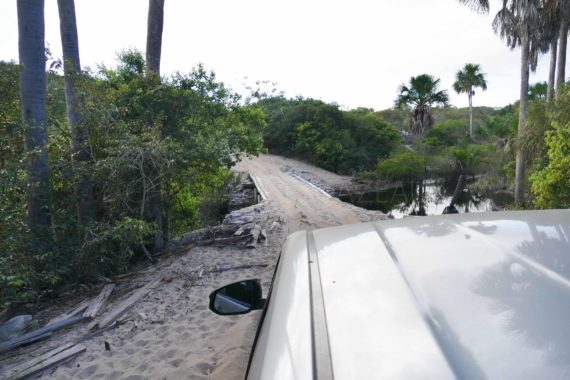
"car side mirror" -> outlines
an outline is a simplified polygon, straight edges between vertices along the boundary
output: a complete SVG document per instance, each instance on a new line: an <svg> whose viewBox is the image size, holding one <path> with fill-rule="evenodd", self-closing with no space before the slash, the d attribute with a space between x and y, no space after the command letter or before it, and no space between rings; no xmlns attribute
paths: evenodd
<svg viewBox="0 0 570 380"><path fill-rule="evenodd" d="M265 301L262 297L262 289L259 280L256 279L252 280L246 280L227 285L212 292L209 297L210 299L209 308L215 313L221 315L233 315L244 314L254 310L262 309L265 305Z"/></svg>

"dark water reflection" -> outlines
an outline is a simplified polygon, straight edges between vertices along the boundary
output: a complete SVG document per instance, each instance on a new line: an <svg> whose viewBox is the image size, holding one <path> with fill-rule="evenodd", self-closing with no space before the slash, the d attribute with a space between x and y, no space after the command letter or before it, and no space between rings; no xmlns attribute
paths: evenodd
<svg viewBox="0 0 570 380"><path fill-rule="evenodd" d="M376 191L371 191L363 193L340 193L336 196L343 201L371 210L379 210L396 218L401 218L405 215L441 215L445 207L449 205L457 183L457 178L448 178L446 179L430 179L417 183L407 184L392 188ZM512 197L506 193L485 195L470 191L469 186L472 180L466 182L455 204L459 213L491 211L513 202Z"/></svg>

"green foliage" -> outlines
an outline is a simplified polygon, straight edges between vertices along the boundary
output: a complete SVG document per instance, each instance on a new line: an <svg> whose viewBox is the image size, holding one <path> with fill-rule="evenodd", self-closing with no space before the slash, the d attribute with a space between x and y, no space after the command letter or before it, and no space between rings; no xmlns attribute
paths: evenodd
<svg viewBox="0 0 570 380"><path fill-rule="evenodd" d="M549 164L544 168L534 173L531 177L532 187L532 191L536 198L536 205L541 208L570 208L570 121L564 125L554 124L554 130L547 132L546 142L548 149L548 156Z"/></svg>
<svg viewBox="0 0 570 380"><path fill-rule="evenodd" d="M392 155L378 164L377 170L380 177L392 181L402 181L409 182L425 178L427 159L423 156L410 150L403 150Z"/></svg>
<svg viewBox="0 0 570 380"><path fill-rule="evenodd" d="M548 84L545 82L538 82L529 86L529 101L541 99L546 99L548 91Z"/></svg>
<svg viewBox="0 0 570 380"><path fill-rule="evenodd" d="M530 177L532 194L535 198L535 205L541 208L570 208L570 91L570 87L567 85L562 88L558 99L551 107L543 111L547 121L538 116L533 116L540 121L531 126L545 134L545 140L546 158L538 163Z"/></svg>
<svg viewBox="0 0 570 380"><path fill-rule="evenodd" d="M131 263L145 256L152 247L157 227L153 219L151 196L159 190L165 231L171 226L174 232L179 233L207 224L216 223L227 202L227 190L234 180L229 170L242 155L255 154L262 148L265 116L259 107L241 105L240 98L201 66L186 74L178 74L162 80L154 75L144 76L144 57L137 50L120 53L118 68L101 67L97 74L87 74L77 81L78 90L85 102L85 119L90 132L89 144L94 162L76 163L72 170L69 130L66 123L63 78L53 73L48 74L49 161L53 199L52 217L55 234L55 245L40 258L34 247L27 246L26 207L25 191L26 181L19 106L18 65L0 62L0 168L0 307L8 307L14 303L34 301L61 284L88 280L97 274L110 274L122 271ZM77 178L89 177L93 184L96 220L86 226L79 226L76 220L75 189Z"/></svg>
<svg viewBox="0 0 570 380"><path fill-rule="evenodd" d="M261 100L256 104L265 112L268 127L264 136L266 146L273 152L298 157L330 170L347 173L357 170L371 170L379 158L385 157L400 145L399 132L370 109L361 109L350 111L340 111L337 105L325 103L319 100L296 98L298 99L269 98Z"/></svg>
<svg viewBox="0 0 570 380"><path fill-rule="evenodd" d="M449 151L454 160L458 165L461 172L472 174L480 173L484 173L493 162L493 157L497 156L496 147L492 144L469 144L469 145L449 147Z"/></svg>
<svg viewBox="0 0 570 380"><path fill-rule="evenodd" d="M451 106L448 107L432 107L430 110L435 125L450 120L455 120L460 121L468 125L469 123L469 108L458 108ZM396 108L392 108L377 112L386 122L394 126L399 130L403 131L408 129L409 122L408 117L409 112L407 110ZM481 126L488 122L491 117L503 115L504 111L503 109L496 109L489 107L473 107L473 116L474 124L480 126L475 130L479 133ZM510 106L506 107L507 108L513 108Z"/></svg>
<svg viewBox="0 0 570 380"><path fill-rule="evenodd" d="M437 124L430 130L426 137L426 145L431 148L439 148L448 147L456 145L465 145L469 140L469 127L464 123L457 120L447 120L447 121Z"/></svg>
<svg viewBox="0 0 570 380"><path fill-rule="evenodd" d="M477 130L476 133L480 139L489 139L493 137L504 138L515 134L518 126L518 114L514 106L507 106L490 115L480 126Z"/></svg>

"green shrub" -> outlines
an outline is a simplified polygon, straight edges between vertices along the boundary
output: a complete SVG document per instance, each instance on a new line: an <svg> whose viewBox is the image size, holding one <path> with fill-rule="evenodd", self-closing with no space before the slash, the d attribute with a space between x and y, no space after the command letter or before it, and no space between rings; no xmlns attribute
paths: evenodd
<svg viewBox="0 0 570 380"><path fill-rule="evenodd" d="M547 166L531 175L532 192L536 199L535 200L536 205L541 208L570 208L570 122L562 126L557 124L554 125L555 129L547 132L546 142L548 151L548 162Z"/></svg>
<svg viewBox="0 0 570 380"><path fill-rule="evenodd" d="M387 159L380 162L377 169L380 178L386 179L392 181L412 181L421 179L425 177L427 161L425 157L415 152L409 150L405 150L394 154Z"/></svg>
<svg viewBox="0 0 570 380"><path fill-rule="evenodd" d="M441 123L434 125L427 135L425 143L429 148L440 148L467 144L469 140L469 129L468 125L460 121L454 120L448 120Z"/></svg>

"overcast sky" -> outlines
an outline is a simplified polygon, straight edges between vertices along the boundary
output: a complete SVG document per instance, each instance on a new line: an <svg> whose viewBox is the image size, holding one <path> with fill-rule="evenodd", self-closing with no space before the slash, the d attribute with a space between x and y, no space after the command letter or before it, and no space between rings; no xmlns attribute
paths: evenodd
<svg viewBox="0 0 570 380"><path fill-rule="evenodd" d="M441 78L442 88L449 90L453 106L467 107L467 96L455 94L451 88L455 74L466 63L479 63L487 75L488 91L476 93L474 105L503 106L516 100L519 92L520 52L509 50L493 32L491 26L492 16L477 14L453 0L210 0L204 1L166 0L161 67L162 75L177 71L188 72L198 63L202 63L236 91L242 91L245 76L250 84L259 79L277 82L277 87L291 97L299 95L337 103L345 108L368 107L378 110L392 107L399 85L413 76L425 73ZM148 0L76 0L81 65L95 68L97 63L113 66L117 51L128 48L145 49ZM16 0L0 0L0 60L18 60ZM46 0L46 40L55 57L61 57L57 0ZM548 75L548 56L543 56L536 74L531 75L531 83L546 80ZM492 14L496 13L498 4L495 0Z"/></svg>

